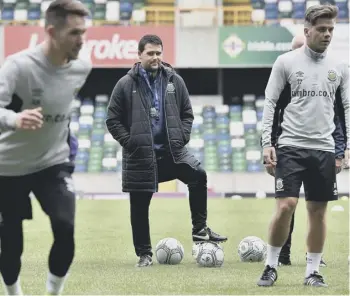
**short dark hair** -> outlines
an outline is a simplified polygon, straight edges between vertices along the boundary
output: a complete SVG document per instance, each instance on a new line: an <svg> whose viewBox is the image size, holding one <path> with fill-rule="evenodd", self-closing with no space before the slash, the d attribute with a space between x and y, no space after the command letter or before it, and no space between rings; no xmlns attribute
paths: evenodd
<svg viewBox="0 0 350 296"><path fill-rule="evenodd" d="M305 23L314 26L319 18L322 18L333 19L337 18L338 12L338 7L330 4L326 4L320 5L322 4L318 5L315 5L308 8L305 13Z"/></svg>
<svg viewBox="0 0 350 296"><path fill-rule="evenodd" d="M56 27L62 26L65 22L68 15L76 15L84 17L90 15L89 11L85 5L81 2L77 0L56 0L51 3L46 11L45 16L45 26L52 25Z"/></svg>
<svg viewBox="0 0 350 296"><path fill-rule="evenodd" d="M139 42L138 46L138 50L139 52L143 52L145 48L146 44L160 45L162 48L163 50L163 45L162 41L160 37L156 35L144 35Z"/></svg>

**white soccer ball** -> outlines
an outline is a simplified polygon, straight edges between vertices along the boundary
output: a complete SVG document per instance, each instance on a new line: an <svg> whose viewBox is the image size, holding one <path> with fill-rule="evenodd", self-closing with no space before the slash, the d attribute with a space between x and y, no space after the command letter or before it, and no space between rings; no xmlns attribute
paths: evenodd
<svg viewBox="0 0 350 296"><path fill-rule="evenodd" d="M198 255L200 251L201 250L203 245L206 242L195 242L194 244L193 242L192 251L192 256L196 261L198 256Z"/></svg>
<svg viewBox="0 0 350 296"><path fill-rule="evenodd" d="M255 236L249 236L245 238L239 243L238 250L238 254L242 262L260 262L264 260L265 260L267 253L267 246L265 242L261 239Z"/></svg>
<svg viewBox="0 0 350 296"><path fill-rule="evenodd" d="M179 241L174 238L165 238L161 240L160 240L156 246L156 250L155 253L158 263L163 264L171 264L169 265L179 264L182 260L184 256L184 249L182 245Z"/></svg>
<svg viewBox="0 0 350 296"><path fill-rule="evenodd" d="M224 262L224 253L223 249L219 244L211 242L206 242L208 243L203 243L199 245L198 255L197 256L196 260L199 265L203 267L221 267Z"/></svg>

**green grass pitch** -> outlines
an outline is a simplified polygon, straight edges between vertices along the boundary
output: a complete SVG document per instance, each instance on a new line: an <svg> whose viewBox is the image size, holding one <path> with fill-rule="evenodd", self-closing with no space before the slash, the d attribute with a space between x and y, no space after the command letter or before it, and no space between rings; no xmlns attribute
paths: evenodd
<svg viewBox="0 0 350 296"><path fill-rule="evenodd" d="M208 224L213 230L228 236L229 240L224 244L225 262L221 268L205 268L197 266L191 255L191 227L188 199L167 199L155 198L152 202L150 212L151 234L153 247L161 238L174 237L184 245L185 256L180 265L166 266L155 263L151 268L139 269L134 267L137 259L134 254L129 217L129 200L111 200L107 201L79 200L77 204L76 255L65 288L64 295L118 295L122 294L165 295L175 294L220 295L349 295L349 214L348 201L332 202L329 206L327 219L329 227L324 253L328 267L320 269L330 287L317 289L302 286L305 270L305 239L307 222L304 200L300 200L296 213L296 223L293 237L292 256L292 267L279 267L279 279L273 288L258 288L256 282L263 269L263 263L240 263L237 253L237 247L241 239L252 234L266 240L268 225L276 202L272 199L244 199L240 200L222 199L209 199L208 204ZM47 257L52 239L48 219L34 201L34 221L25 221L25 246L21 276L22 287L26 295L45 294L45 283L47 271ZM331 212L332 205L341 205L346 209L342 212Z"/></svg>

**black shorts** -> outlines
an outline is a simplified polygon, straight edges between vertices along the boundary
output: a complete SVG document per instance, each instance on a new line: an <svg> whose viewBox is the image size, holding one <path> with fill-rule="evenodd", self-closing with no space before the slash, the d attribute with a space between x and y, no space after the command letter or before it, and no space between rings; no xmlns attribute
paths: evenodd
<svg viewBox="0 0 350 296"><path fill-rule="evenodd" d="M32 210L31 201L29 195L32 191L40 204L42 209L52 220L59 220L74 224L75 216L75 208L76 200L72 178L71 176L74 169L74 165L70 163L63 163L65 164L56 165L35 173L23 176L0 176L0 214L4 220L19 219L32 219Z"/></svg>
<svg viewBox="0 0 350 296"><path fill-rule="evenodd" d="M277 163L275 175L275 189L276 197L299 197L300 189L303 182L304 185L305 199L309 201L317 201L324 202L336 200L338 199L335 164L335 154L330 152L292 147L285 146L276 149Z"/></svg>

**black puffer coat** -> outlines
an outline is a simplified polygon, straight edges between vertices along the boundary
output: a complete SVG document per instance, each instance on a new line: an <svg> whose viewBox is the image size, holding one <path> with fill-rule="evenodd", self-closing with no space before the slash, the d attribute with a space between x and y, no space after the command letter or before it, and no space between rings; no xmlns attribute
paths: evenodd
<svg viewBox="0 0 350 296"><path fill-rule="evenodd" d="M109 131L114 138L120 143L123 148L122 178L123 192L141 191L152 192L158 192L158 184L157 165L155 153L153 147L153 137L152 133L150 113L151 103L142 96L142 92L139 85L139 64L135 64L133 68L122 78L117 83L112 93L109 104L106 124ZM163 63L161 70L162 76L167 85L164 97L164 112L167 135L172 156L176 163L185 163L195 168L200 163L186 150L185 145L189 142L193 119L193 114L188 92L183 80L174 70L170 65Z"/></svg>

